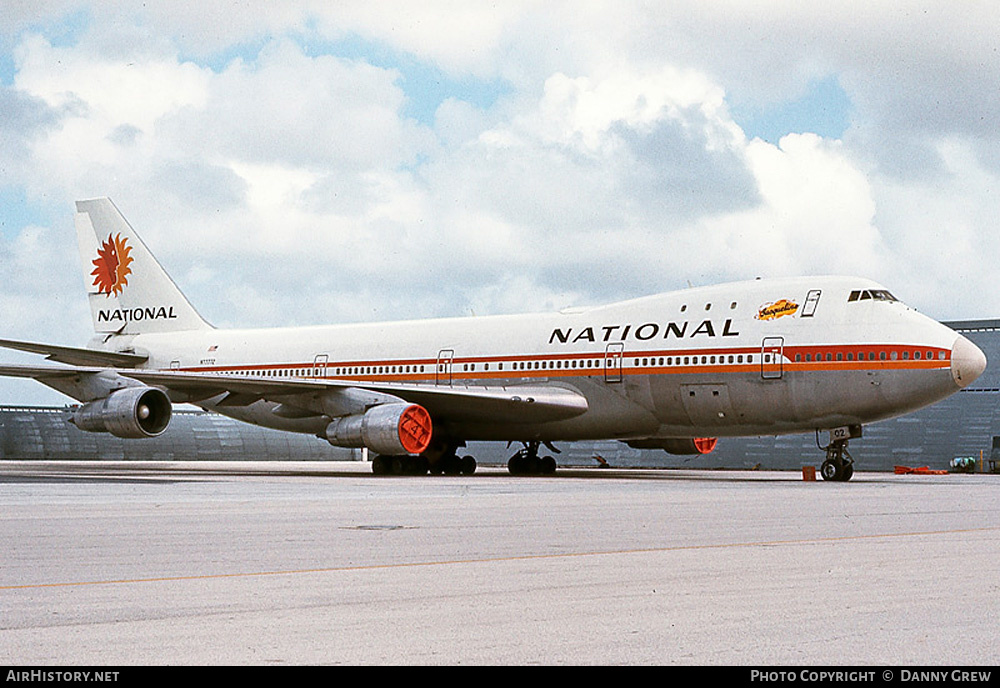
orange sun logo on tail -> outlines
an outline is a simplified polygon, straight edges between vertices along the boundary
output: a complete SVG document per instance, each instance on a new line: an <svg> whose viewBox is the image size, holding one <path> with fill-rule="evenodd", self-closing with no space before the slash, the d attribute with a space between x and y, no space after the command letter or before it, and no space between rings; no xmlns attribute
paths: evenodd
<svg viewBox="0 0 1000 688"><path fill-rule="evenodd" d="M98 250L98 256L93 262L95 269L91 274L94 278L93 285L98 287L98 293L113 294L120 294L128 282L127 276L132 273L130 266L134 259L130 255L132 248L127 245L127 240L121 238L120 234L113 237L109 235Z"/></svg>

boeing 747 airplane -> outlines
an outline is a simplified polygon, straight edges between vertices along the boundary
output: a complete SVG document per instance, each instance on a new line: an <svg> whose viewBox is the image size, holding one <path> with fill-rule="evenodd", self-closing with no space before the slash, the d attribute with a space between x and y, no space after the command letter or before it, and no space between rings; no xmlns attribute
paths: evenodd
<svg viewBox="0 0 1000 688"><path fill-rule="evenodd" d="M614 304L553 313L272 329L216 330L199 315L109 199L77 202L76 226L96 336L85 349L0 339L1 346L41 354L62 365L2 365L0 375L34 378L82 403L69 418L79 429L130 438L154 437L167 429L173 403L189 403L253 424L319 436L337 447L368 447L375 474L473 473L476 460L458 453L471 439L515 442L523 446L507 464L511 473L548 473L557 469L555 460L538 452L556 442L608 439L679 454L710 452L719 437L829 431L821 474L827 480L848 481L855 470L847 441L861 435L862 425L907 413L947 397L975 380L987 366L984 353L966 338L906 306L878 283L855 277L811 277L752 281L683 290Z"/></svg>

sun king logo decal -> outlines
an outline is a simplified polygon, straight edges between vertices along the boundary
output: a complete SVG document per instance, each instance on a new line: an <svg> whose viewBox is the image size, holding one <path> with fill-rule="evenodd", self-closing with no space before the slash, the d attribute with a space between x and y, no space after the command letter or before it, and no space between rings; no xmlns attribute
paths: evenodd
<svg viewBox="0 0 1000 688"><path fill-rule="evenodd" d="M128 277L132 272L129 266L134 260L130 255L132 248L128 246L127 239L120 238L120 234L114 237L110 234L98 250L98 256L93 262L95 269L91 274L94 278L93 285L98 287L98 293L103 293L109 296L120 294L128 282Z"/></svg>
<svg viewBox="0 0 1000 688"><path fill-rule="evenodd" d="M755 316L756 320L772 320L789 315L793 314L798 310L799 305L792 301L786 299L782 299L762 306Z"/></svg>

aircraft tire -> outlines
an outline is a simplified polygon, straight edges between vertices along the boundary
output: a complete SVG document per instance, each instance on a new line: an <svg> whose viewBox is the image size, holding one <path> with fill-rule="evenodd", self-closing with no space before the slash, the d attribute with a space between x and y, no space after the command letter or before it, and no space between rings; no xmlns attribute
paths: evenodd
<svg viewBox="0 0 1000 688"><path fill-rule="evenodd" d="M540 473L544 475L551 475L556 472L557 466L555 459L550 456L544 456L540 462Z"/></svg>
<svg viewBox="0 0 1000 688"><path fill-rule="evenodd" d="M427 475L429 471L429 462L427 458L422 456L417 456L413 457L410 457L411 470L411 474L416 475Z"/></svg>
<svg viewBox="0 0 1000 688"><path fill-rule="evenodd" d="M390 471L391 475L406 475L410 467L406 456L393 456L389 459Z"/></svg>
<svg viewBox="0 0 1000 688"><path fill-rule="evenodd" d="M464 475L470 475L474 474L477 468L477 463L474 457L468 455L463 457L460 459L461 465L461 473Z"/></svg>
<svg viewBox="0 0 1000 688"><path fill-rule="evenodd" d="M510 458L507 465L508 471L511 475L519 475L525 473L524 460L520 454L516 454Z"/></svg>
<svg viewBox="0 0 1000 688"><path fill-rule="evenodd" d="M838 481L842 480L843 468L833 461L827 460L821 466L821 474L824 480L829 481Z"/></svg>
<svg viewBox="0 0 1000 688"><path fill-rule="evenodd" d="M442 467L441 469L444 475L450 475L448 476L459 475L461 472L461 460L454 454L450 454L450 455L443 457L441 461Z"/></svg>

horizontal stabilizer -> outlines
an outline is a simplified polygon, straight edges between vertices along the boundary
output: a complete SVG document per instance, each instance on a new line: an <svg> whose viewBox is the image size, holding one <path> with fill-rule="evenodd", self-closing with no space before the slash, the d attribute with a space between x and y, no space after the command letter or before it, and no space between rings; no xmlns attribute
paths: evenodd
<svg viewBox="0 0 1000 688"><path fill-rule="evenodd" d="M100 373L105 369L97 368L50 366L36 366L5 364L0 364L0 376L28 378L44 381L48 379L71 378L75 376Z"/></svg>
<svg viewBox="0 0 1000 688"><path fill-rule="evenodd" d="M113 352L85 348L61 346L46 344L0 339L0 346L11 349L45 355L47 359L72 365L89 366L93 365L120 368L133 368L145 362L149 356L131 353Z"/></svg>

